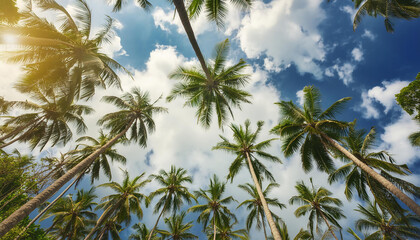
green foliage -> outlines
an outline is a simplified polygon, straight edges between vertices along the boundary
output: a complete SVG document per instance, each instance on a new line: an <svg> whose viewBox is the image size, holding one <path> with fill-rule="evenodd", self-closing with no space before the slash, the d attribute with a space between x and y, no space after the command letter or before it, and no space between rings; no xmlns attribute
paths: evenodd
<svg viewBox="0 0 420 240"><path fill-rule="evenodd" d="M170 231L164 230L162 230L158 229L157 232L161 234L163 238L163 239L184 240L194 239L198 239L199 238L195 235L189 232L193 225L191 221L187 223L184 223L184 219L186 215L187 214L183 211L178 215L175 214L168 218L165 218L165 223L168 227Z"/></svg>
<svg viewBox="0 0 420 240"><path fill-rule="evenodd" d="M147 240L150 233L150 231L146 226L146 225L142 223L138 223L132 226L132 228L136 231L129 236L129 240ZM158 239L155 232L152 237L151 240L158 240Z"/></svg>
<svg viewBox="0 0 420 240"><path fill-rule="evenodd" d="M344 109L345 105L351 98L347 97L339 100L334 103L324 111L321 108L321 95L318 89L312 86L306 86L303 90L304 94L303 99L304 103L302 109L292 102L283 101L278 104L280 108L281 116L280 123L270 131L281 136L283 141L282 148L283 153L287 157L291 156L300 149L303 170L308 173L313 167L314 160L320 171L324 171L328 173L332 172L335 168L333 160L330 156L330 147L327 143L325 136L337 140L346 135L348 127L350 123L335 120L335 115Z"/></svg>
<svg viewBox="0 0 420 240"><path fill-rule="evenodd" d="M212 80L208 80L202 69L196 67L188 69L189 68L180 67L170 75L170 78L181 81L175 85L167 99L169 102L178 97L183 97L188 98L184 105L197 108L196 114L197 120L203 126L207 128L210 126L214 112L216 112L219 128L227 123L229 113L233 117L231 106L239 108L241 103L250 103L249 98L251 95L242 89L248 81L250 74L243 74L243 69L248 66L245 61L241 59L237 64L229 67L225 67L229 48L229 43L228 39L218 44L215 51L216 53L212 64L207 64Z"/></svg>
<svg viewBox="0 0 420 240"><path fill-rule="evenodd" d="M399 93L395 95L396 97L397 102L409 115L418 114L414 116L414 117L420 121L420 73L418 73L415 80L413 81L407 86L401 89Z"/></svg>
<svg viewBox="0 0 420 240"><path fill-rule="evenodd" d="M0 23L16 24L18 21L20 17L17 6L16 5L16 0L0 0Z"/></svg>
<svg viewBox="0 0 420 240"><path fill-rule="evenodd" d="M18 154L8 154L4 152L0 152L0 206L2 206L0 213L0 222L3 220L29 200L28 194L23 194L15 189L24 188L27 186L32 186L31 191L36 190L37 185L32 184L34 180L32 170L33 158L26 156L21 156ZM48 240L49 238L45 236L44 230L37 225L31 225L29 229L21 236L21 240ZM14 240L30 221L31 220L27 217L9 231L6 235L1 238L3 240Z"/></svg>
<svg viewBox="0 0 420 240"><path fill-rule="evenodd" d="M216 225L216 240L249 240L248 231L245 229L240 229L234 230L234 226L238 223L236 221L232 223L232 219L228 219L230 220L226 223L224 223ZM213 239L213 235L214 229L210 226L206 228L206 233L208 237L208 239Z"/></svg>

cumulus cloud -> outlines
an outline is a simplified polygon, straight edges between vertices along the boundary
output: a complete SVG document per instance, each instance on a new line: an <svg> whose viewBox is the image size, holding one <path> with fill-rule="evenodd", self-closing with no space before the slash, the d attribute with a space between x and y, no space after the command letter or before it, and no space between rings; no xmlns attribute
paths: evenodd
<svg viewBox="0 0 420 240"><path fill-rule="evenodd" d="M303 89L298 91L297 90L296 95L298 99L298 104L302 106L304 105L304 94Z"/></svg>
<svg viewBox="0 0 420 240"><path fill-rule="evenodd" d="M348 14L349 14L349 16L352 23L357 12L357 9L353 9L355 8L349 5L347 5L342 7L341 6L340 10Z"/></svg>
<svg viewBox="0 0 420 240"><path fill-rule="evenodd" d="M353 64L349 62L346 62L342 64L336 64L331 67L327 68L324 72L325 75L329 77L333 77L337 75L340 80L342 80L345 85L348 85L353 82L353 78L352 74L356 66Z"/></svg>
<svg viewBox="0 0 420 240"><path fill-rule="evenodd" d="M369 39L369 40L374 41L376 37L376 35L375 35L370 31L369 30L365 30L362 36L363 37Z"/></svg>
<svg viewBox="0 0 420 240"><path fill-rule="evenodd" d="M325 13L320 6L322 0L301 0L297 1L287 0L276 0L266 4L262 2L255 2L250 13L243 18L237 36L241 48L249 58L257 58L265 54L272 59L273 63L278 66L283 67L294 63L301 74L310 73L319 79L322 77L322 71L317 62L323 61L326 53L321 36L318 30L318 26L325 17Z"/></svg>
<svg viewBox="0 0 420 240"><path fill-rule="evenodd" d="M354 61L359 62L362 60L363 60L363 53L361 47L357 47L353 49L351 53Z"/></svg>
<svg viewBox="0 0 420 240"><path fill-rule="evenodd" d="M396 94L404 87L406 86L411 82L407 81L396 80L392 81L383 81L381 86L376 86L370 89L366 92L362 93L362 103L361 108L363 111L366 110L364 117L367 118L379 118L379 112L374 104L380 104L384 109L384 113L387 114L391 109L397 105L395 98L395 94Z"/></svg>

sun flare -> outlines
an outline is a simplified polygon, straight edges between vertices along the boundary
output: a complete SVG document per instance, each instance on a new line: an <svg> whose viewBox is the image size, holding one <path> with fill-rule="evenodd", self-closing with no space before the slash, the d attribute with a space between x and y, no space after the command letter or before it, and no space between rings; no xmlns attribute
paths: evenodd
<svg viewBox="0 0 420 240"><path fill-rule="evenodd" d="M6 44L16 44L18 39L16 35L10 34L5 34L3 35L1 41L2 39L1 43Z"/></svg>

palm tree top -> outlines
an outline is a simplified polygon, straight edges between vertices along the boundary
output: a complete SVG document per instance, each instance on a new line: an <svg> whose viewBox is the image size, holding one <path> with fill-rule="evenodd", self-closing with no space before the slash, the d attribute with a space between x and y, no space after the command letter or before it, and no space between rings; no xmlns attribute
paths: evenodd
<svg viewBox="0 0 420 240"><path fill-rule="evenodd" d="M270 147L272 141L276 140L278 138L273 138L257 143L256 141L264 123L263 121L257 121L257 128L254 132L250 127L251 123L247 118L243 127L242 125L231 124L230 127L233 133L233 142L230 142L227 138L220 135L220 137L223 141L216 144L212 149L215 150L223 150L237 155L236 159L234 160L229 169L229 173L227 178L233 181L233 179L243 166L248 166L246 163L247 155L251 158L254 169L258 179L262 181L263 176L262 175L271 181L274 181L274 177L267 169L256 157L263 158L275 163L281 163L281 160L277 157L266 152L264 150Z"/></svg>
<svg viewBox="0 0 420 240"><path fill-rule="evenodd" d="M197 239L199 238L195 235L189 232L189 231L193 226L192 221L188 222L189 223L184 223L184 219L186 215L186 211L182 211L181 213L177 215L175 214L168 218L165 218L164 221L168 227L170 231L162 230L157 230L164 238L168 237L168 239L181 240Z"/></svg>

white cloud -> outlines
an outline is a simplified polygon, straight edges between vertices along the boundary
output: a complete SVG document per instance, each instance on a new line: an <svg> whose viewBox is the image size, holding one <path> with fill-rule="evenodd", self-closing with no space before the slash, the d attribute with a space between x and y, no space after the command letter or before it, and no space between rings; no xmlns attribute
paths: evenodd
<svg viewBox="0 0 420 240"><path fill-rule="evenodd" d="M296 92L296 97L297 95L299 105L303 106L304 104L304 94L303 90L303 89Z"/></svg>
<svg viewBox="0 0 420 240"><path fill-rule="evenodd" d="M362 96L361 94L362 100L361 109L364 118L373 118L378 119L380 114L378 110L373 106L373 100L368 96L367 92L362 92Z"/></svg>
<svg viewBox="0 0 420 240"><path fill-rule="evenodd" d="M357 47L353 49L351 53L354 60L355 61L359 62L363 60L363 53L361 47Z"/></svg>
<svg viewBox="0 0 420 240"><path fill-rule="evenodd" d="M152 13L153 18L155 26L162 29L164 31L171 32L169 26L173 25L176 26L178 34L185 34L184 28L179 18L178 14L174 15L173 9L166 9L166 11L160 7L155 7ZM207 20L204 14L200 14L198 18L191 20L191 25L193 29L195 35L197 36L207 31L215 29L214 25Z"/></svg>
<svg viewBox="0 0 420 240"><path fill-rule="evenodd" d="M238 32L237 37L239 39L241 48L249 58L257 58L264 54L271 58L274 64L280 67L293 63L301 74L310 73L319 79L322 77L322 71L316 62L323 61L326 53L317 27L325 17L325 13L320 6L322 0L301 0L297 1L287 0L276 0L266 4L259 1L254 3L250 13L245 16L242 20L241 27Z"/></svg>
<svg viewBox="0 0 420 240"><path fill-rule="evenodd" d="M119 36L115 35L116 36L113 36L109 43L106 43L101 46L100 50L101 52L106 54L110 57L112 58L115 56L119 56L123 55L127 56L127 54L125 50L123 48L121 44L121 39Z"/></svg>
<svg viewBox="0 0 420 240"><path fill-rule="evenodd" d="M413 163L420 154L420 150L412 146L408 140L408 136L419 129L418 125L409 115L402 111L400 118L394 122L384 127L384 133L380 135L380 139L384 142L380 145L380 150L386 150L390 152L396 160L397 164L409 164ZM417 175L417 183L420 182Z"/></svg>
<svg viewBox="0 0 420 240"><path fill-rule="evenodd" d="M347 62L343 64L336 64L331 67L327 68L324 73L327 76L332 77L336 75L334 74L337 74L339 79L342 80L345 85L348 85L353 82L353 79L352 74L356 66L348 62Z"/></svg>
<svg viewBox="0 0 420 240"><path fill-rule="evenodd" d="M371 31L367 30L365 30L362 36L362 37L367 38L372 41L374 41L376 37Z"/></svg>
<svg viewBox="0 0 420 240"><path fill-rule="evenodd" d="M340 10L346 13L348 13L351 21L352 23L357 12L357 9L353 9L355 8L349 5L345 6L344 6L340 8Z"/></svg>

